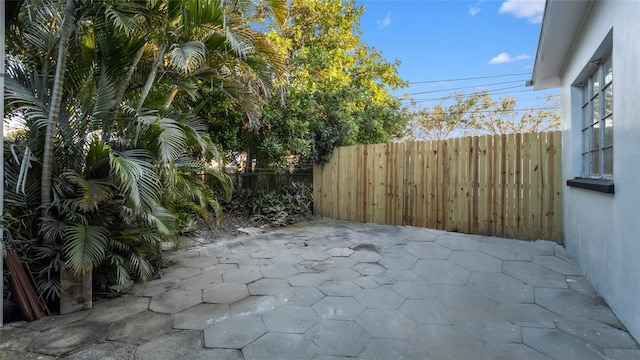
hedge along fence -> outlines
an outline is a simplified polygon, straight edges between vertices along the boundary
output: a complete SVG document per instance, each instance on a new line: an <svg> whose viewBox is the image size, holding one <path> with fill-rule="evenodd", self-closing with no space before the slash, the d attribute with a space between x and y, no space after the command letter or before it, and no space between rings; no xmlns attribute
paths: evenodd
<svg viewBox="0 0 640 360"><path fill-rule="evenodd" d="M530 240L547 239L562 243L561 172L561 132L553 132L465 137L438 141L406 142L338 147L326 165L314 167L314 214L340 219L394 225L406 225L475 234L491 235Z"/></svg>

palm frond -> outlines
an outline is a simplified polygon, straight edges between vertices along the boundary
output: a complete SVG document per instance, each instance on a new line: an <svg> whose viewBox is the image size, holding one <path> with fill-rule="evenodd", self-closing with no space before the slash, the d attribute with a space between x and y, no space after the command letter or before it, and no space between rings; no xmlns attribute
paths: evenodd
<svg viewBox="0 0 640 360"><path fill-rule="evenodd" d="M64 230L65 242L63 246L63 250L66 260L66 265L73 271L78 274L83 274L98 266L103 260L105 256L105 252L108 241L109 232L105 227L79 224L72 225L67 225Z"/></svg>
<svg viewBox="0 0 640 360"><path fill-rule="evenodd" d="M185 74L192 73L202 65L205 59L206 51L206 47L204 43L200 41L191 41L172 45L170 51L170 62L180 73Z"/></svg>

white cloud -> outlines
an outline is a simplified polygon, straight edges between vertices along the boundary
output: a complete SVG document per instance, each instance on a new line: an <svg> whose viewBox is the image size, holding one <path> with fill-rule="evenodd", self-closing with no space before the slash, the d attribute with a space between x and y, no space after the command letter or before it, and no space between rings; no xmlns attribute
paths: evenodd
<svg viewBox="0 0 640 360"><path fill-rule="evenodd" d="M392 12L388 12L386 16L382 19L381 19L376 22L379 29L382 29L387 27L390 26L392 20L391 17Z"/></svg>
<svg viewBox="0 0 640 360"><path fill-rule="evenodd" d="M482 8L471 5L473 6L470 6L468 11L469 13L472 17L478 14L481 10L481 9Z"/></svg>
<svg viewBox="0 0 640 360"><path fill-rule="evenodd" d="M499 14L509 13L519 18L525 18L531 23L540 23L542 20L545 4L545 0L505 0L502 4L499 10Z"/></svg>
<svg viewBox="0 0 640 360"><path fill-rule="evenodd" d="M521 54L514 57L505 52L503 52L492 58L489 62L489 64L504 64L519 61L531 59L531 55Z"/></svg>

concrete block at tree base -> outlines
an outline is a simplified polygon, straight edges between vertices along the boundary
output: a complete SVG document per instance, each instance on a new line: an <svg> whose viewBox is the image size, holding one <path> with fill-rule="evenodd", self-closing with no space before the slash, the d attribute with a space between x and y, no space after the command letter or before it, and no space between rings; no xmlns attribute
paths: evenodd
<svg viewBox="0 0 640 360"><path fill-rule="evenodd" d="M66 314L88 309L92 308L92 273L88 272L83 275L78 275L72 272L69 268L63 267L61 274L61 276L60 314Z"/></svg>

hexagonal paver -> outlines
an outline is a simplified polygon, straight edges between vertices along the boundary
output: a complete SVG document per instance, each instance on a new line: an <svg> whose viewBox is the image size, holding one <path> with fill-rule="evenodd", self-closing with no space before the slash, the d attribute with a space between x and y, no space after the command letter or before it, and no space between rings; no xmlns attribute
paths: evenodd
<svg viewBox="0 0 640 360"><path fill-rule="evenodd" d="M457 313L453 310L442 304L434 300L425 300L409 299L400 307L400 311L418 323L423 324L444 324L451 325L455 322Z"/></svg>
<svg viewBox="0 0 640 360"><path fill-rule="evenodd" d="M443 284L462 285L466 284L468 278L470 273L466 270L453 263L443 260L419 260L413 268L414 272L426 280L433 284Z"/></svg>
<svg viewBox="0 0 640 360"><path fill-rule="evenodd" d="M190 277L196 276L201 274L202 272L200 268L189 268L173 266L166 269L162 272L162 278L155 281L162 282L177 280L181 280L186 279Z"/></svg>
<svg viewBox="0 0 640 360"><path fill-rule="evenodd" d="M202 303L202 291L193 289L175 289L153 297L149 306L149 309L155 312L164 313L176 313L196 305Z"/></svg>
<svg viewBox="0 0 640 360"><path fill-rule="evenodd" d="M378 288L374 289L364 289L354 297L357 300L368 308L385 309L397 309L401 306L405 299L396 293L386 288Z"/></svg>
<svg viewBox="0 0 640 360"><path fill-rule="evenodd" d="M354 296L363 289L353 281L336 281L332 280L323 283L317 288L321 291L328 296Z"/></svg>
<svg viewBox="0 0 640 360"><path fill-rule="evenodd" d="M330 280L328 274L316 273L301 273L293 276L288 279L289 284L292 286L317 286L323 283L328 280Z"/></svg>
<svg viewBox="0 0 640 360"><path fill-rule="evenodd" d="M89 343L97 342L104 337L108 329L108 327L101 323L85 321L82 321L57 328L53 328L45 331L40 334L27 346L27 350L32 350L41 353L55 356L64 354L79 348Z"/></svg>
<svg viewBox="0 0 640 360"><path fill-rule="evenodd" d="M464 234L449 234L443 235L441 236L435 241L439 244L452 250L479 250L481 243L481 237L472 235Z"/></svg>
<svg viewBox="0 0 640 360"><path fill-rule="evenodd" d="M199 275L186 279L180 281L179 287L185 289L197 289L201 290L209 288L214 285L222 283L222 277L220 273L214 273L210 272L206 274Z"/></svg>
<svg viewBox="0 0 640 360"><path fill-rule="evenodd" d="M423 350L414 344L406 340L390 339L372 339L363 351L359 356L358 359L367 360L378 360L401 359L423 359L425 355Z"/></svg>
<svg viewBox="0 0 640 360"><path fill-rule="evenodd" d="M131 297L120 297L120 298L96 304L95 303L87 318L88 320L93 321L109 323L127 318L142 312L146 311L149 306L151 299L147 298Z"/></svg>
<svg viewBox="0 0 640 360"><path fill-rule="evenodd" d="M400 257L385 257L378 262L381 265L388 269L403 270L408 270L412 268L418 259L412 255L406 254L406 256Z"/></svg>
<svg viewBox="0 0 640 360"><path fill-rule="evenodd" d="M355 271L350 268L330 268L323 272L323 273L329 276L330 279L338 281L343 280L354 280L360 277L362 275Z"/></svg>
<svg viewBox="0 0 640 360"><path fill-rule="evenodd" d="M478 359L483 350L483 343L469 334L462 328L454 326L444 325L419 325L417 329L417 334L416 341L425 350L425 354L424 358L443 359Z"/></svg>
<svg viewBox="0 0 640 360"><path fill-rule="evenodd" d="M209 327L204 330L204 339L205 347L214 348L241 349L267 332L267 330L261 317L255 316L234 316Z"/></svg>
<svg viewBox="0 0 640 360"><path fill-rule="evenodd" d="M275 265L276 264L285 264L294 265L304 261L299 255L289 254L284 254L284 253L272 259Z"/></svg>
<svg viewBox="0 0 640 360"><path fill-rule="evenodd" d="M303 335L299 334L277 333L268 333L247 346L242 351L245 360L311 360L317 353L317 345L312 341Z"/></svg>
<svg viewBox="0 0 640 360"><path fill-rule="evenodd" d="M541 265L564 275L582 275L581 270L576 266L574 262L562 259L556 256L533 256L532 261Z"/></svg>
<svg viewBox="0 0 640 360"><path fill-rule="evenodd" d="M556 322L557 328L573 336L580 338L589 343L604 348L638 349L638 345L633 339L628 332L620 330L612 326L604 324L600 322L586 319L570 320Z"/></svg>
<svg viewBox="0 0 640 360"><path fill-rule="evenodd" d="M400 312L395 310L379 309L367 309L355 321L374 338L403 339L410 339L416 336L417 332L416 323Z"/></svg>
<svg viewBox="0 0 640 360"><path fill-rule="evenodd" d="M348 321L323 320L306 333L306 336L318 345L318 351L320 354L341 356L357 356L365 347L370 339L370 335L354 322Z"/></svg>
<svg viewBox="0 0 640 360"><path fill-rule="evenodd" d="M527 284L534 286L544 287L567 288L566 281L564 275L532 262L512 261L504 261L503 268L503 272L506 274L516 278Z"/></svg>
<svg viewBox="0 0 640 360"><path fill-rule="evenodd" d="M171 281L162 282L153 284L151 282L144 284L140 284L135 286L132 292L133 295L151 297L172 289L178 288L181 280L173 280Z"/></svg>
<svg viewBox="0 0 640 360"><path fill-rule="evenodd" d="M519 343L522 341L521 330L521 326L507 322L469 322L462 324L463 328L470 334L476 338L487 343L493 342L496 343Z"/></svg>
<svg viewBox="0 0 640 360"><path fill-rule="evenodd" d="M355 251L350 257L358 261L358 262L367 263L375 263L382 259L382 256L376 252L370 251Z"/></svg>
<svg viewBox="0 0 640 360"><path fill-rule="evenodd" d="M262 278L263 276L258 267L242 267L238 269L231 269L224 272L222 276L225 283L226 282L244 284L248 284L252 282Z"/></svg>
<svg viewBox="0 0 640 360"><path fill-rule="evenodd" d="M322 261L327 259L332 256L326 252L322 251L315 251L311 250L313 251L307 251L299 255L304 259L306 260L317 261Z"/></svg>
<svg viewBox="0 0 640 360"><path fill-rule="evenodd" d="M278 294L277 298L282 302L289 305L302 306L308 306L312 305L325 296L324 294L314 287L292 287L285 291Z"/></svg>
<svg viewBox="0 0 640 360"><path fill-rule="evenodd" d="M405 251L414 256L421 259L435 259L444 260L448 258L451 254L451 250L442 246L438 244L433 243L417 242L413 242L405 245Z"/></svg>
<svg viewBox="0 0 640 360"><path fill-rule="evenodd" d="M549 360L550 358L535 350L521 343L486 343L483 350L483 360L504 359L516 359L539 360Z"/></svg>
<svg viewBox="0 0 640 360"><path fill-rule="evenodd" d="M64 357L65 360L106 359L123 359L132 360L137 347L136 345L112 341L94 344L74 352ZM35 355L32 357L28 355L18 356L13 356L9 353L4 352L0 356L1 359L34 359L41 360L56 359L41 355ZM3 355L7 357L2 357Z"/></svg>
<svg viewBox="0 0 640 360"><path fill-rule="evenodd" d="M278 308L271 312L270 312L263 316L264 321L269 331L287 333L303 333L320 321L320 318L312 308L307 306L296 306L286 305Z"/></svg>
<svg viewBox="0 0 640 360"><path fill-rule="evenodd" d="M531 261L531 254L517 254L508 250L499 243L482 243L480 246L479 251L494 257L500 260L521 261Z"/></svg>
<svg viewBox="0 0 640 360"><path fill-rule="evenodd" d="M230 315L239 315L243 316L248 315L262 315L272 311L283 304L274 296L250 296L230 305Z"/></svg>
<svg viewBox="0 0 640 360"><path fill-rule="evenodd" d="M430 284L424 281L420 282L406 281L399 281L392 286L392 290L402 296L406 298L425 299L435 299L435 294Z"/></svg>
<svg viewBox="0 0 640 360"><path fill-rule="evenodd" d="M354 320L366 309L362 304L350 297L325 297L314 304L312 307L322 319L341 320Z"/></svg>
<svg viewBox="0 0 640 360"><path fill-rule="evenodd" d="M597 349L592 345L587 343L560 330L554 329L528 328L522 328L523 338L523 343L536 350L554 359L562 359L569 358L591 360L599 360L603 358Z"/></svg>
<svg viewBox="0 0 640 360"><path fill-rule="evenodd" d="M270 259L274 258L279 255L276 251L263 250L263 251L254 252L249 255L253 258L264 259Z"/></svg>
<svg viewBox="0 0 640 360"><path fill-rule="evenodd" d="M194 257L182 258L179 262L185 266L183 267L192 268L201 268L213 266L217 264L218 262L216 258L212 256L200 256L198 257Z"/></svg>
<svg viewBox="0 0 640 360"><path fill-rule="evenodd" d="M395 280L406 281L411 281L416 282L425 281L421 277L410 270L387 270L385 274L385 276Z"/></svg>
<svg viewBox="0 0 640 360"><path fill-rule="evenodd" d="M619 324L619 321L608 306L599 300L581 294L569 289L544 288L540 287L535 289L535 303L560 316L567 317L584 317L607 324Z"/></svg>
<svg viewBox="0 0 640 360"><path fill-rule="evenodd" d="M158 314L150 311L146 311L132 317L118 321L111 326L107 339L111 341L119 341L129 343L139 344L163 334L171 332L172 326L172 316L168 314Z"/></svg>
<svg viewBox="0 0 640 360"><path fill-rule="evenodd" d="M178 330L155 338L140 345L135 352L135 360L170 360L178 358L197 358L194 356L188 356L202 350L203 343L201 331Z"/></svg>
<svg viewBox="0 0 640 360"><path fill-rule="evenodd" d="M358 263L357 265L353 266L353 270L354 270L363 275L371 276L372 275L377 275L385 271L384 267L378 264L374 263Z"/></svg>
<svg viewBox="0 0 640 360"><path fill-rule="evenodd" d="M471 273L468 282L468 286L480 292L490 299L500 302L533 303L534 299L534 294L533 287L503 273Z"/></svg>
<svg viewBox="0 0 640 360"><path fill-rule="evenodd" d="M261 272L265 278L269 278L286 279L298 273L298 271L293 265L282 263L275 262L273 265L266 266L260 269Z"/></svg>
<svg viewBox="0 0 640 360"><path fill-rule="evenodd" d="M379 283L373 279L375 278L371 276L363 276L354 280L354 282L363 288L368 289L376 288L380 287L380 283Z"/></svg>
<svg viewBox="0 0 640 360"><path fill-rule="evenodd" d="M249 296L249 293L246 285L242 284L230 283L223 283L214 286L208 289L203 292L203 301L208 303L229 304L233 303L242 299Z"/></svg>
<svg viewBox="0 0 640 360"><path fill-rule="evenodd" d="M229 315L229 306L225 304L200 304L175 314L174 317L173 327L177 329L194 330L202 330L214 324Z"/></svg>
<svg viewBox="0 0 640 360"><path fill-rule="evenodd" d="M481 316L488 314L495 314L496 302L487 298L478 291L468 286L446 285L432 285L432 288L436 294L436 298L441 303L454 310L461 312L472 314L476 317L477 321L481 321Z"/></svg>
<svg viewBox="0 0 640 360"><path fill-rule="evenodd" d="M347 257L354 253L354 251L348 248L332 248L326 251L332 256L337 257Z"/></svg>
<svg viewBox="0 0 640 360"><path fill-rule="evenodd" d="M247 285L248 290L251 295L276 295L290 288L290 286L287 280L279 279L269 279L263 278Z"/></svg>
<svg viewBox="0 0 640 360"><path fill-rule="evenodd" d="M454 251L448 260L470 271L481 272L502 272L502 261L478 251Z"/></svg>

